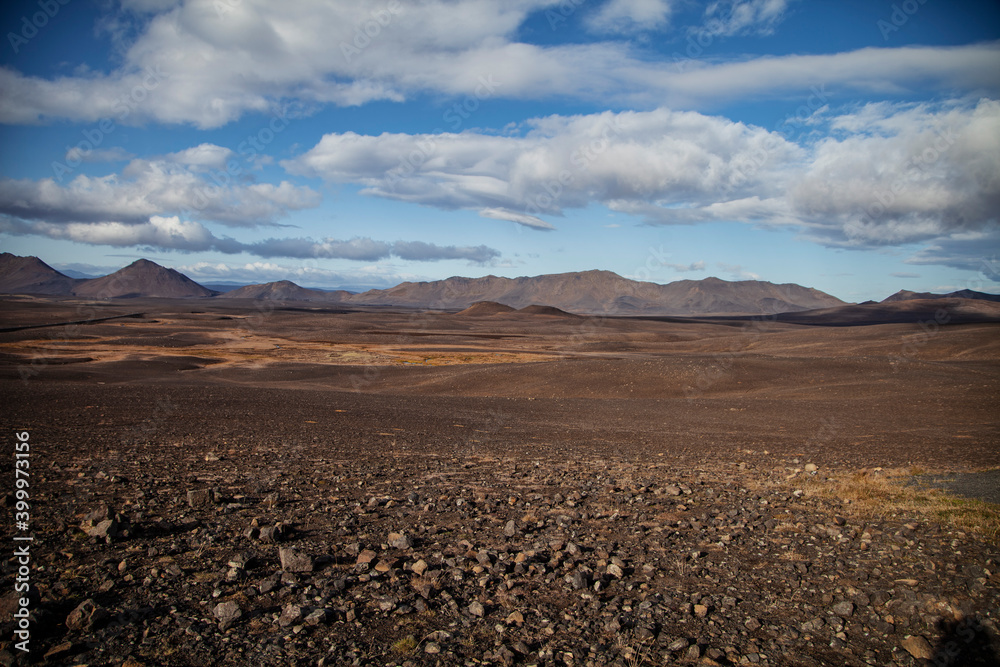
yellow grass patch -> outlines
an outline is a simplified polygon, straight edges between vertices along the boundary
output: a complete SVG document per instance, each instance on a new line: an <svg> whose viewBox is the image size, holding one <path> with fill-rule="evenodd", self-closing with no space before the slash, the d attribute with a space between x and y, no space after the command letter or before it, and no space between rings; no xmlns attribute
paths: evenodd
<svg viewBox="0 0 1000 667"><path fill-rule="evenodd" d="M957 497L943 490L920 487L913 477L930 472L920 468L885 470L866 470L840 473L831 479L816 477L804 479L798 476L789 483L811 494L851 501L849 507L853 513L870 517L882 517L893 514L915 515L925 520L953 526L958 529L982 535L992 542L1000 544L1000 505L979 500Z"/></svg>

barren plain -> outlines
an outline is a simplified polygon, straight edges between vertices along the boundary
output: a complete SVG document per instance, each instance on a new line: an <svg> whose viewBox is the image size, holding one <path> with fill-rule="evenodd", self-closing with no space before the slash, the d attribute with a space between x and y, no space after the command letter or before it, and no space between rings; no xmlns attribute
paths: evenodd
<svg viewBox="0 0 1000 667"><path fill-rule="evenodd" d="M4 595L3 664L174 665L971 665L997 665L1000 558L996 506L920 488L920 474L972 473L1000 467L1000 324L805 326L769 318L699 320L581 317L546 310L463 314L231 300L123 300L100 303L10 297L0 303L0 391L3 397L4 476L14 479L14 433L28 431L31 443L32 651L25 655L12 645L11 593ZM3 591L13 591L17 560L6 558ZM980 516L979 527L955 519Z"/></svg>

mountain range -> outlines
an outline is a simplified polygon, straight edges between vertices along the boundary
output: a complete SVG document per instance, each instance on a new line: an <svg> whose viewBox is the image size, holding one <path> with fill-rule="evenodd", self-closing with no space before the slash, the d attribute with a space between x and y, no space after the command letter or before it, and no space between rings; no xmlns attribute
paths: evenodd
<svg viewBox="0 0 1000 667"><path fill-rule="evenodd" d="M596 270L515 278L488 276L480 278L455 277L430 282L405 282L388 289L376 289L356 294L344 290L327 291L305 288L286 280L256 285L248 285L221 293L206 288L181 273L142 258L110 275L92 279L74 279L59 272L37 258L1 253L0 258L0 292L95 298L159 297L164 298L208 298L314 302L350 306L389 306L461 311L472 307L472 313L502 312L504 307L523 311L530 306L544 306L576 314L593 314L650 316L733 315L760 315L828 309L849 305L832 295L796 284L776 284L764 281L726 281L716 278L677 281L665 284L629 280L609 271ZM940 295L902 291L884 300L884 305L901 301L952 298L1000 301L1000 296L967 290Z"/></svg>

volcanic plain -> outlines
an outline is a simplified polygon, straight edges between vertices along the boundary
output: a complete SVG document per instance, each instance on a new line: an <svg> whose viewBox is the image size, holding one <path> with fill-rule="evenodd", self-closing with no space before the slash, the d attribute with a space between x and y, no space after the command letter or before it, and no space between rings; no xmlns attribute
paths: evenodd
<svg viewBox="0 0 1000 667"><path fill-rule="evenodd" d="M1000 467L1000 323L952 324L948 318L862 326L801 324L776 317L695 319L577 316L549 308L479 304L459 313L227 299L83 299L10 297L0 302L0 386L4 440L3 476L14 482L14 433L30 433L31 651L13 646L16 558L4 559L2 664L172 665L993 665L999 660L1000 554L996 505L921 487L920 478L976 473ZM978 527L954 519L970 513L984 519ZM16 528L5 521L7 545Z"/></svg>

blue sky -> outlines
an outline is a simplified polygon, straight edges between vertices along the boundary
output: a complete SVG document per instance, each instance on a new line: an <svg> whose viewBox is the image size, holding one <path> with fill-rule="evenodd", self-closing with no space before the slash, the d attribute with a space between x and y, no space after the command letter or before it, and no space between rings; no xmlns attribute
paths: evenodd
<svg viewBox="0 0 1000 667"><path fill-rule="evenodd" d="M5 3L0 58L0 248L39 257L56 267L102 275L144 256L204 282L292 280L308 286L361 288L457 276L525 275L599 269L660 283L711 276L801 283L852 301L883 298L900 289L1000 291L1000 11L997 2L765 0L464 0L327 0L39 0Z"/></svg>

